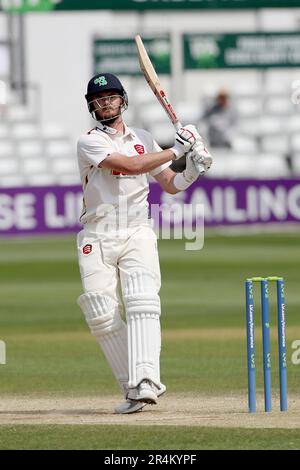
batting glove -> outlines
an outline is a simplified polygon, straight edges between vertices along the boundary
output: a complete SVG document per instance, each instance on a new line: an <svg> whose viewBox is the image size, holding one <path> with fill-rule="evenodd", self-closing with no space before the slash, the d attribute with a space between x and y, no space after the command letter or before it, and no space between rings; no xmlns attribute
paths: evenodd
<svg viewBox="0 0 300 470"><path fill-rule="evenodd" d="M192 182L196 180L199 176L205 174L210 168L212 164L212 159L211 155L205 147L202 139L198 139L196 143L193 145L192 149L188 152L186 160L186 176L185 174L187 180Z"/></svg>
<svg viewBox="0 0 300 470"><path fill-rule="evenodd" d="M171 149L175 156L176 160L180 158L186 154L191 148L195 143L197 139L201 138L195 126L191 125L187 125L187 126L180 128L177 132L175 136L175 141L174 145Z"/></svg>

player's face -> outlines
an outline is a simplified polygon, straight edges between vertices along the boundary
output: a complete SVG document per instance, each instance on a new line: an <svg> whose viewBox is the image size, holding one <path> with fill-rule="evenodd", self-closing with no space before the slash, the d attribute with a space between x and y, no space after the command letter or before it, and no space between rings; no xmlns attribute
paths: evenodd
<svg viewBox="0 0 300 470"><path fill-rule="evenodd" d="M93 95L92 100L95 111L100 120L105 120L112 119L120 115L121 109L123 102L123 97L118 94L117 91L110 90Z"/></svg>

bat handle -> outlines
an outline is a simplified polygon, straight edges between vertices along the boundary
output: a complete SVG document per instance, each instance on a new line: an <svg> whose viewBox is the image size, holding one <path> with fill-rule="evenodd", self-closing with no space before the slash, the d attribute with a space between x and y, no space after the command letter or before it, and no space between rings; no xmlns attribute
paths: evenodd
<svg viewBox="0 0 300 470"><path fill-rule="evenodd" d="M173 123L175 130L177 131L182 127L183 127L180 121L177 121Z"/></svg>

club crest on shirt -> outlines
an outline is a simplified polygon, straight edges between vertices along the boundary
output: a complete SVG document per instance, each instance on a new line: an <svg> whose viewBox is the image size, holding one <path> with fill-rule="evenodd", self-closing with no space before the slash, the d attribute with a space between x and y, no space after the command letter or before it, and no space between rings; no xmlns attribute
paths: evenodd
<svg viewBox="0 0 300 470"><path fill-rule="evenodd" d="M143 155L145 153L145 149L144 145L140 144L135 144L134 147L135 150L139 155ZM135 178L136 176L137 175L132 175L128 176L126 173L117 171L118 170L111 170L111 174L117 176L125 176L129 178Z"/></svg>
<svg viewBox="0 0 300 470"><path fill-rule="evenodd" d="M145 147L141 144L137 144L135 145L134 146L134 147L138 154L140 154L140 155L145 153Z"/></svg>
<svg viewBox="0 0 300 470"><path fill-rule="evenodd" d="M86 244L83 248L82 250L84 255L90 254L92 251L92 245L90 244Z"/></svg>

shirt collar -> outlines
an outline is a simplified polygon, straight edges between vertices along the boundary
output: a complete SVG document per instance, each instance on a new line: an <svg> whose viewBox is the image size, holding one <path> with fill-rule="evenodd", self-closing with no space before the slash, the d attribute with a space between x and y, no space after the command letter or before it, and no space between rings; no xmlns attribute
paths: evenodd
<svg viewBox="0 0 300 470"><path fill-rule="evenodd" d="M110 135L115 135L117 134L117 130L99 122L97 125L97 129L98 129Z"/></svg>
<svg viewBox="0 0 300 470"><path fill-rule="evenodd" d="M128 127L124 122L125 131L124 133L124 137L128 137L135 138L136 136L136 135L132 128Z"/></svg>
<svg viewBox="0 0 300 470"><path fill-rule="evenodd" d="M115 136L119 135L117 130L99 122L98 121L97 128L98 129L110 135L111 136ZM130 128L124 123L124 135L123 133L122 137L128 137L135 138L136 136L133 130Z"/></svg>

